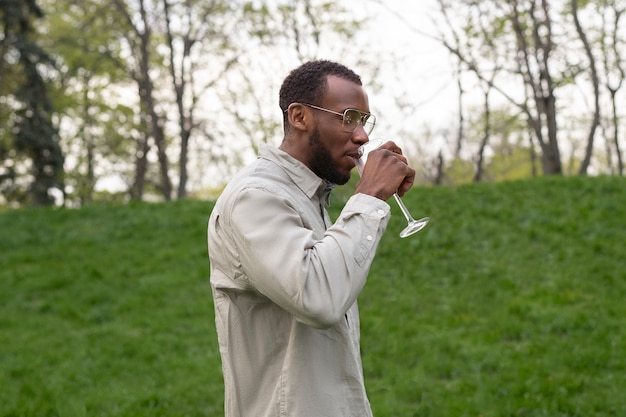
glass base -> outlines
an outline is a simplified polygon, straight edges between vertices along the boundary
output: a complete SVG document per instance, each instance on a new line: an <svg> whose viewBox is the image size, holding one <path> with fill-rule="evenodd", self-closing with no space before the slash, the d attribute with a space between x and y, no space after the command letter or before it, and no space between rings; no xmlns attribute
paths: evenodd
<svg viewBox="0 0 626 417"><path fill-rule="evenodd" d="M417 232L421 230L429 223L430 219L427 217L420 219L411 221L407 226L407 227L400 232L400 237L403 238L410 236Z"/></svg>

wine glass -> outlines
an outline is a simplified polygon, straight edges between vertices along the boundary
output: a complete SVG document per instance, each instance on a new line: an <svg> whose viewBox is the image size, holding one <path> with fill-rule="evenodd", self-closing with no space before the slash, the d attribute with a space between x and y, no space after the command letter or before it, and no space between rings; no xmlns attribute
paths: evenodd
<svg viewBox="0 0 626 417"><path fill-rule="evenodd" d="M407 237L421 230L429 223L430 219L426 217L416 220L414 219L397 193L394 193L393 196L406 219L408 224L400 233L400 237L403 238ZM356 160L356 168L361 176L367 160L368 153L384 144L386 140L380 139L373 139L362 145L359 149L360 158Z"/></svg>

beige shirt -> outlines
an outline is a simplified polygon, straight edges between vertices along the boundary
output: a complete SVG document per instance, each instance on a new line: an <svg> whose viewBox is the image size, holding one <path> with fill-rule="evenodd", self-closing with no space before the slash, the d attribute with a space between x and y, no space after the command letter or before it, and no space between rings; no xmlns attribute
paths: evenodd
<svg viewBox="0 0 626 417"><path fill-rule="evenodd" d="M367 417L372 415L364 385L359 344L359 317L356 299L364 286L371 263L390 216L389 204L364 194L352 195L333 226L325 207L331 187L300 162L279 149L263 146L258 159L234 178L217 201L209 221L208 238L215 317L225 385L225 417Z"/></svg>

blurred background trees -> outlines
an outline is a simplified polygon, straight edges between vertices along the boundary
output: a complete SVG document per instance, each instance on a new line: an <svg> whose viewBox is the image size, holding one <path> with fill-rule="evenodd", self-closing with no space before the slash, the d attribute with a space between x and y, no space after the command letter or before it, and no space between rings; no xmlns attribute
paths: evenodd
<svg viewBox="0 0 626 417"><path fill-rule="evenodd" d="M1 0L0 4L2 28L0 50L2 54L0 65L0 93L2 97L0 104L0 190L6 198L35 205L48 205L54 203L50 190L63 191L63 153L59 145L59 138L53 118L53 105L49 92L49 75L55 65L54 58L39 46L34 21L42 18L43 12L34 0Z"/></svg>
<svg viewBox="0 0 626 417"><path fill-rule="evenodd" d="M288 71L303 61L316 58L339 59L362 74L385 135L400 137L411 162L424 168L422 181L438 184L499 180L543 175L624 173L624 56L626 36L623 22L626 0L510 0L506 1L430 0L426 16L433 24L428 28L416 24L416 17L388 0L330 2L321 0L277 1L167 0L0 0L0 201L4 204L63 204L77 206L101 199L168 200L207 195L254 155L260 142L278 143L283 133L277 103L278 86ZM421 58L394 48L393 28L407 27L415 44L429 40L448 52L447 84L456 88L455 102L440 109L445 121L417 120L414 100L390 84L409 85L416 75L400 71ZM383 13L392 16L393 26L380 27L376 17ZM390 76L383 68L394 67Z"/></svg>
<svg viewBox="0 0 626 417"><path fill-rule="evenodd" d="M578 0L565 1L543 0L532 1L512 0L503 2L489 1L485 2L437 0L440 13L440 31L437 37L459 63L458 82L467 90L467 84L479 84L484 92L483 129L483 140L475 153L476 169L475 179L481 179L485 144L489 142L493 130L490 121L490 93L494 91L507 106L513 106L511 117L521 117L527 124L527 142L524 146L531 149L528 155L540 157L542 174L548 175L577 172L581 174L607 172L623 174L622 149L619 136L608 132L618 132L623 116L615 116L608 110L618 108L611 89L621 88L625 63L620 52L624 47L625 33L619 26L626 6L626 2L617 0L591 2ZM597 129L603 128L606 156L596 155L592 166L592 159L598 150L595 144ZM565 146L573 157L568 161L563 161L562 150ZM572 138L586 132L586 137L579 141ZM565 127L568 123L576 123L575 131ZM466 141L466 137L458 137L457 144ZM601 85L605 85L609 95L602 91ZM567 168L562 165L567 162L571 163Z"/></svg>

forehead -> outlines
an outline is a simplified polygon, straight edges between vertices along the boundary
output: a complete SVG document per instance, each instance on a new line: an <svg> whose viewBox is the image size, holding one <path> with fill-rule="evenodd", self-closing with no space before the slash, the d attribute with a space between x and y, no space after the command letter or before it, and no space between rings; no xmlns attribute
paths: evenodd
<svg viewBox="0 0 626 417"><path fill-rule="evenodd" d="M369 112L369 107L368 98L364 88L360 85L351 81L332 75L327 77L328 88L325 96L323 100L324 105L336 110L343 110L348 108L352 108L367 112Z"/></svg>

